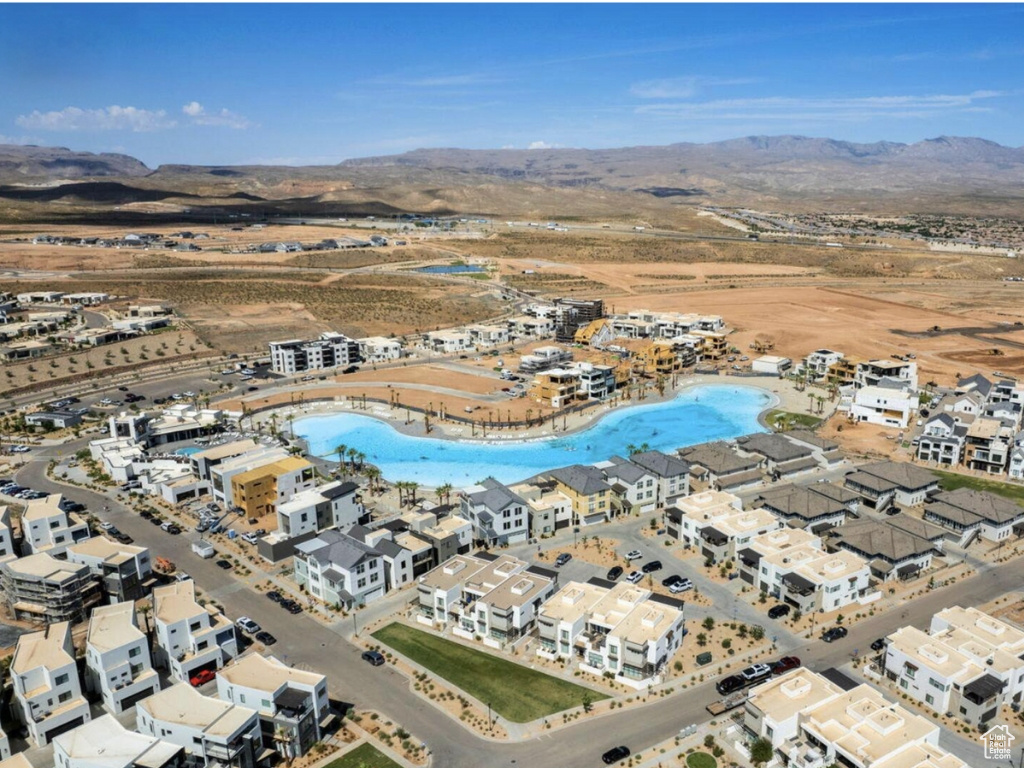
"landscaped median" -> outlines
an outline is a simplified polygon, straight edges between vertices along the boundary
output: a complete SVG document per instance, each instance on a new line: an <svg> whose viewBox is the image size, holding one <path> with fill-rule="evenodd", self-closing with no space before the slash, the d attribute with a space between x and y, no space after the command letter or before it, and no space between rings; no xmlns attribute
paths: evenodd
<svg viewBox="0 0 1024 768"><path fill-rule="evenodd" d="M401 768L400 764L389 758L369 743L363 743L329 764L323 768Z"/></svg>
<svg viewBox="0 0 1024 768"><path fill-rule="evenodd" d="M421 630L392 622L371 635L378 641L442 678L476 699L510 722L526 723L583 705L585 700L592 703L608 698L605 694L550 675L535 671L489 653L469 648Z"/></svg>

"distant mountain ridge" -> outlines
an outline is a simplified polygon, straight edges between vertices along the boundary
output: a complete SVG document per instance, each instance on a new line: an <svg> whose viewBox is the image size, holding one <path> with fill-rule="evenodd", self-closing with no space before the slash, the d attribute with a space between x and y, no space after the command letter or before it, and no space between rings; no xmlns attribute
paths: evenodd
<svg viewBox="0 0 1024 768"><path fill-rule="evenodd" d="M67 149L0 145L0 183L104 177L138 179L137 184L223 197L238 191L274 199L295 195L321 200L369 200L407 210L502 211L503 200L516 210L541 188L558 192L549 199L562 205L587 189L593 205L601 194L625 195L643 206L657 198L666 204L699 203L819 210L844 207L930 211L1004 211L1017 216L1024 201L1024 147L1008 147L982 138L943 136L907 144L887 141L861 143L825 138L785 135L745 137L704 144L689 143L602 149L487 149L429 148L393 155L352 159L330 166L226 166L164 165L154 170L126 155L74 152Z"/></svg>

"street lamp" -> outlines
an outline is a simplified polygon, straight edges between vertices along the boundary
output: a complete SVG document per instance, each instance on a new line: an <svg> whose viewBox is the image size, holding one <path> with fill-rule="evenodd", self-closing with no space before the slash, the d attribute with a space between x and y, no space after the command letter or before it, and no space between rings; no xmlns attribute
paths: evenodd
<svg viewBox="0 0 1024 768"><path fill-rule="evenodd" d="M487 705L488 707L488 724L489 730L493 730L493 724L492 715L491 704L489 701Z"/></svg>

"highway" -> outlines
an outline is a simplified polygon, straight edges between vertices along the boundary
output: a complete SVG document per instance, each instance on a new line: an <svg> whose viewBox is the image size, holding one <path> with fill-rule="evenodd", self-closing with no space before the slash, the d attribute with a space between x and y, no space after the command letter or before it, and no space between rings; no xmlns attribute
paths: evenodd
<svg viewBox="0 0 1024 768"><path fill-rule="evenodd" d="M190 535L170 536L108 496L82 489L65 487L44 477L49 457L72 452L86 443L70 445L37 451L16 476L19 484L45 491L64 492L133 537L139 545L150 547L155 556L166 556L192 575L201 588L222 603L230 617L250 616L280 639L271 651L292 665L306 665L327 675L333 696L361 707L378 709L402 725L430 747L435 765L454 768L508 765L581 768L600 765L600 755L609 748L623 742L635 751L673 737L682 727L710 719L704 707L718 697L712 681L644 704L580 719L573 724L518 743L496 742L479 736L412 692L405 677L389 667L372 667L359 659L360 650L345 639L340 628L330 629L304 615L292 617L231 574L216 567L213 560L201 560L190 552ZM1024 577L1024 559L1018 559L917 599L907 610L895 610L858 622L844 640L831 644L813 642L785 651L799 656L809 669L820 670L848 663L856 649L865 652L873 640L909 623L926 630L932 614L952 604L977 605L1019 587Z"/></svg>

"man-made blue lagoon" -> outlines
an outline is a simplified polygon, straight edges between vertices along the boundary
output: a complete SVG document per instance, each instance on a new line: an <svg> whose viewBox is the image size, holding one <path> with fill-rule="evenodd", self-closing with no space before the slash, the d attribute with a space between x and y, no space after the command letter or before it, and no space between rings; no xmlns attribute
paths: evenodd
<svg viewBox="0 0 1024 768"><path fill-rule="evenodd" d="M449 274L472 273L482 273L487 272L482 266L464 265L434 265L416 268L415 271L430 274Z"/></svg>
<svg viewBox="0 0 1024 768"><path fill-rule="evenodd" d="M546 470L575 463L587 464L607 459L615 453L626 457L629 445L670 452L678 448L711 440L730 438L764 430L758 422L758 415L772 404L772 396L764 390L744 386L708 385L686 390L671 400L655 404L627 406L608 412L595 424L570 434L521 440L442 439L404 435L385 421L356 413L343 413L305 417L294 421L294 432L307 441L312 454L336 461L339 443L362 452L391 481L414 481L433 488L448 482L459 488L490 476L507 483L521 480Z"/></svg>

